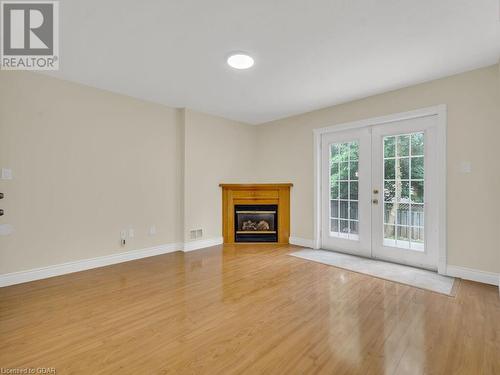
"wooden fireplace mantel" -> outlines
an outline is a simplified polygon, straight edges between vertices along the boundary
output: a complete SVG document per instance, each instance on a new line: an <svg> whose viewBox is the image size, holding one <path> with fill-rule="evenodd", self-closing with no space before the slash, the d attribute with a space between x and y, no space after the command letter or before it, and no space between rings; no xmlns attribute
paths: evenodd
<svg viewBox="0 0 500 375"><path fill-rule="evenodd" d="M222 219L224 243L231 244L235 244L234 231L234 206L242 204L272 204L278 206L278 244L288 244L290 233L290 188L294 185L291 183L278 183L274 184L270 183L258 184L226 184L222 183L218 185L222 188Z"/></svg>

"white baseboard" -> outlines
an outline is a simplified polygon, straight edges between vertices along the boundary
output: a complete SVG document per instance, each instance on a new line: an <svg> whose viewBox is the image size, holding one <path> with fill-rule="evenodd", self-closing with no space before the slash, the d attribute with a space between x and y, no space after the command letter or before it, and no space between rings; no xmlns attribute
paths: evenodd
<svg viewBox="0 0 500 375"><path fill-rule="evenodd" d="M93 258L64 263L30 270L16 272L0 275L0 287L18 284L52 277L91 269L134 260L173 252L178 251L191 251L220 244L223 242L222 238L215 238L213 239L203 240L184 243L175 243L162 245L149 248L135 250Z"/></svg>
<svg viewBox="0 0 500 375"><path fill-rule="evenodd" d="M290 237L289 239L289 243L293 245L295 245L310 248L314 248L314 242L313 240L296 237Z"/></svg>
<svg viewBox="0 0 500 375"><path fill-rule="evenodd" d="M204 248L219 245L223 243L223 237L217 237L209 239L201 240L186 242L184 243L183 252L187 252Z"/></svg>
<svg viewBox="0 0 500 375"><path fill-rule="evenodd" d="M448 276L456 277L464 279L498 286L499 282L500 274L496 273L467 268L466 267L447 265L446 272Z"/></svg>
<svg viewBox="0 0 500 375"><path fill-rule="evenodd" d="M168 244L99 257L71 262L29 270L0 275L0 287L3 287L22 283L81 271L134 260L163 254L178 251L182 251L187 252L218 245L223 243L223 237L219 237L210 239L181 243L176 243ZM500 274L457 266L448 265L446 275L498 286L500 283ZM296 237L289 237L290 244L309 248L313 248L314 242L313 240Z"/></svg>

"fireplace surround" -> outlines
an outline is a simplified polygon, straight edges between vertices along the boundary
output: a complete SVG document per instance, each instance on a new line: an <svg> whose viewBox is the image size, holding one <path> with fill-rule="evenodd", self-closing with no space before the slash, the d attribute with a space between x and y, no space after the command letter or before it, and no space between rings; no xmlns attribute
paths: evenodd
<svg viewBox="0 0 500 375"><path fill-rule="evenodd" d="M293 184L285 183L278 184L219 184L222 188L222 222L224 242L228 244L251 243L273 243L288 244L290 233L290 189Z"/></svg>

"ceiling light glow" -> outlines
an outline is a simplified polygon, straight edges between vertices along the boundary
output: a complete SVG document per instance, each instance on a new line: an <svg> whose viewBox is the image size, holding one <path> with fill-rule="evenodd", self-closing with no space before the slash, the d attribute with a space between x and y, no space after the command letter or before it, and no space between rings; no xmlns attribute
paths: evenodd
<svg viewBox="0 0 500 375"><path fill-rule="evenodd" d="M244 70L242 69L247 69L251 68L254 64L254 59L250 56L248 54L242 53L235 53L228 57L227 60L228 65L235 69Z"/></svg>

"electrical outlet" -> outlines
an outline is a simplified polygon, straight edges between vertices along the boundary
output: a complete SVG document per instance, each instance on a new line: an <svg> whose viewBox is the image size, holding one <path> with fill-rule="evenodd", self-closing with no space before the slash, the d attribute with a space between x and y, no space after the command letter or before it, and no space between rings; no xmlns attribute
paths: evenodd
<svg viewBox="0 0 500 375"><path fill-rule="evenodd" d="M154 225L150 227L149 230L149 235L152 236L156 235L157 231L156 230L156 226Z"/></svg>
<svg viewBox="0 0 500 375"><path fill-rule="evenodd" d="M127 231L125 230L121 230L120 234L121 246L125 246L126 244Z"/></svg>
<svg viewBox="0 0 500 375"><path fill-rule="evenodd" d="M130 227L128 230L128 237L130 238L134 238L135 236L135 231L134 229Z"/></svg>
<svg viewBox="0 0 500 375"><path fill-rule="evenodd" d="M203 235L203 231L202 229L198 229L197 231L196 229L196 238L201 238Z"/></svg>

